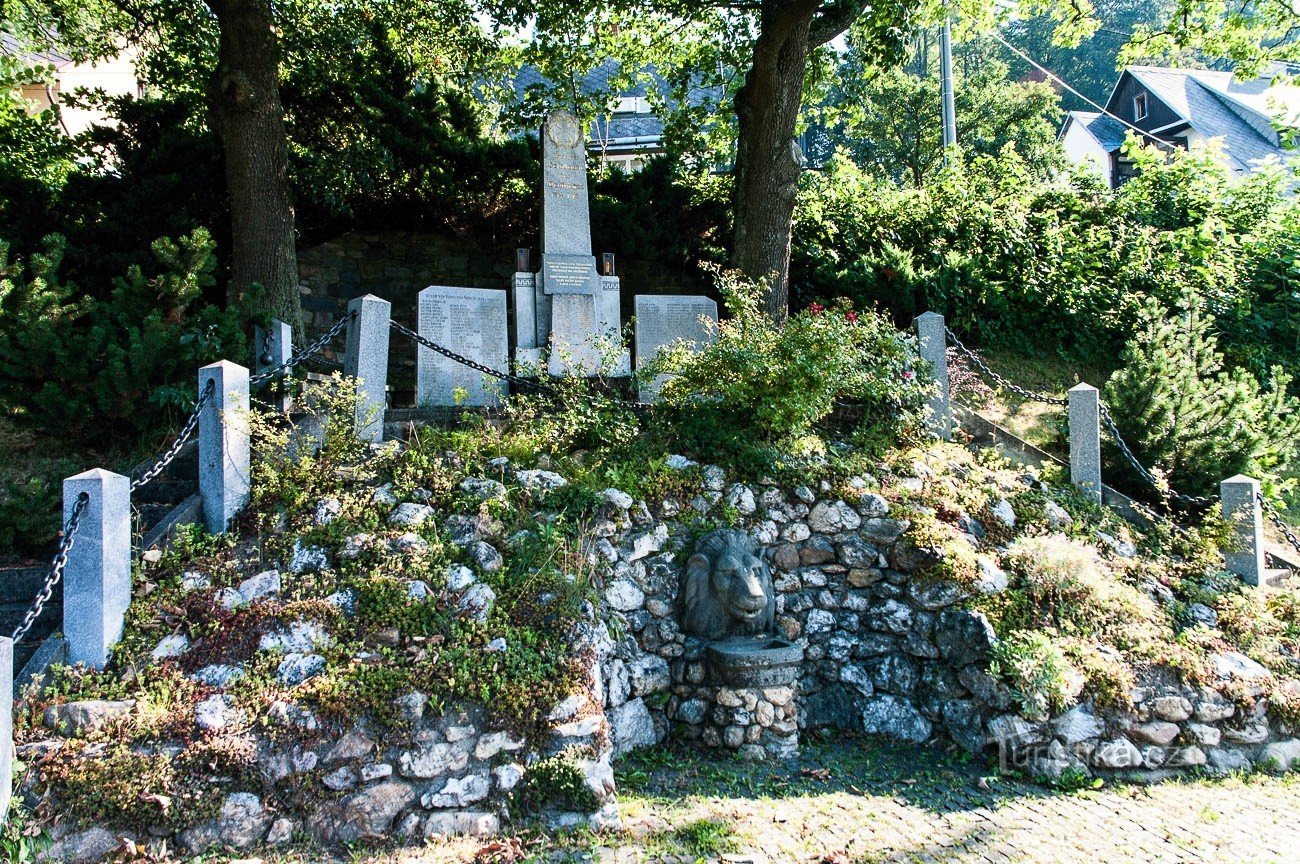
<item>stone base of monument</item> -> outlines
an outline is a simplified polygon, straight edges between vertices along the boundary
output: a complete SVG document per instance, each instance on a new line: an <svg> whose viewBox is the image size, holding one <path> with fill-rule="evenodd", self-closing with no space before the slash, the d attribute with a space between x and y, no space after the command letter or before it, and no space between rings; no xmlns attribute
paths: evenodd
<svg viewBox="0 0 1300 864"><path fill-rule="evenodd" d="M742 757L755 760L792 757L798 753L799 742L797 718L796 687L803 656L803 647L779 638L736 638L709 643L688 644L685 654L673 664L673 694L666 707L667 719L682 724L685 737L709 747L737 751Z"/></svg>

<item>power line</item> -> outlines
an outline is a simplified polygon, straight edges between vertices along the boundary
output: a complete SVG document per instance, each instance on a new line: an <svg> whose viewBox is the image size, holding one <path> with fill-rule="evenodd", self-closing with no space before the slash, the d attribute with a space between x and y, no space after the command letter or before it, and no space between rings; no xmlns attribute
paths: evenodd
<svg viewBox="0 0 1300 864"><path fill-rule="evenodd" d="M1014 54L1053 80L1065 89L1091 106L1097 109L1100 113L1117 121L1129 129L1136 132L1161 146L1166 147L1170 146L1170 142L1161 139L1127 121L1123 118L1108 111L1104 106L1100 105L1083 94L1051 70L1036 61L1027 54L1007 41L997 30L992 31L993 37Z"/></svg>

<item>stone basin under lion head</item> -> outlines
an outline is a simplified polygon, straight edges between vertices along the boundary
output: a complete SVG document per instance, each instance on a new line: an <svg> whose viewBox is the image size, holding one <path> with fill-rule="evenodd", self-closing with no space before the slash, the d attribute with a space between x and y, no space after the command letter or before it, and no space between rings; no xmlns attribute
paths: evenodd
<svg viewBox="0 0 1300 864"><path fill-rule="evenodd" d="M737 529L720 529L703 536L683 570L681 590L683 631L708 639L722 639L732 636L753 635L772 631L775 617L775 600L770 568L763 559L760 545L748 532Z"/></svg>

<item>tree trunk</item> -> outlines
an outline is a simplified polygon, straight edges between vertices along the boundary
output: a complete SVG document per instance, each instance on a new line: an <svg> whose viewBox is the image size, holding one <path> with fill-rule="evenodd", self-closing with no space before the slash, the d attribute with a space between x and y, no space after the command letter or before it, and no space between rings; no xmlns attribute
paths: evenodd
<svg viewBox="0 0 1300 864"><path fill-rule="evenodd" d="M795 3L763 0L760 33L753 52L753 62L736 99L738 138L733 190L734 220L732 264L749 278L768 282L767 312L779 324L787 318L792 227L802 156L794 135L801 105L805 68L810 49L809 30L818 2Z"/></svg>
<svg viewBox="0 0 1300 864"><path fill-rule="evenodd" d="M279 90L279 47L273 23L270 0L206 0L219 21L220 39L218 63L209 88L215 128L222 142L232 223L232 261L228 297L232 302L240 299L257 284L264 290L263 309L299 330L301 325L293 209L288 174L286 134Z"/></svg>

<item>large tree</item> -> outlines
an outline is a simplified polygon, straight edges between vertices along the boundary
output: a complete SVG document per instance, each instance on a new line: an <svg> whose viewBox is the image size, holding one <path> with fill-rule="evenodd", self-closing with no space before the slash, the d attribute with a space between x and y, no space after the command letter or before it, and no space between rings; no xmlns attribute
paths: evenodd
<svg viewBox="0 0 1300 864"><path fill-rule="evenodd" d="M400 48L431 77L450 68L472 77L489 42L480 31L470 0L434 0L415 4L398 0L213 0L6 0L0 14L0 29L18 35L33 48L55 48L81 60L111 56L129 44L141 49L141 71L151 89L170 97L201 94L207 105L206 123L221 139L231 227L227 294L233 301L260 286L262 310L296 325L301 316L296 259L296 228L282 83L288 74L319 80L338 64L374 49L376 20L382 20L381 39Z"/></svg>

